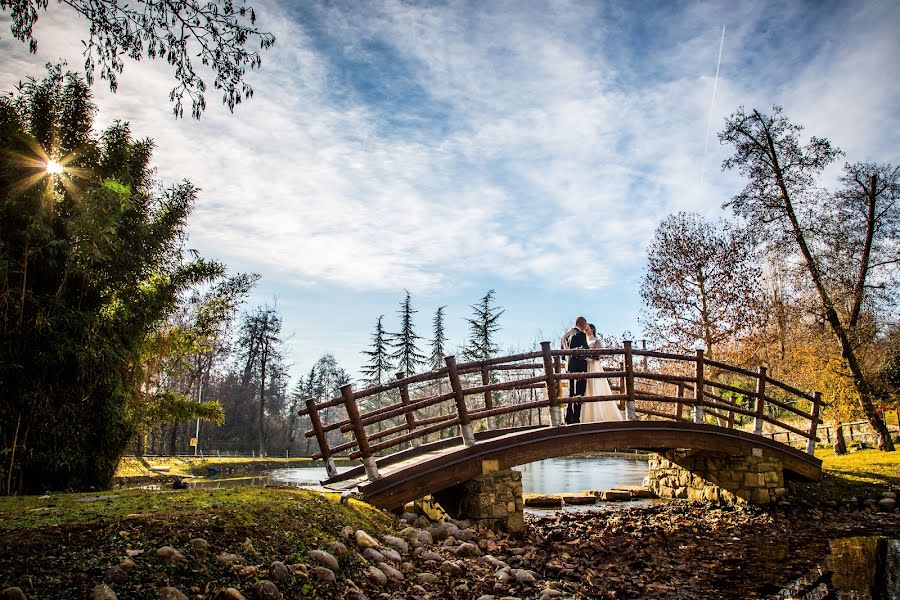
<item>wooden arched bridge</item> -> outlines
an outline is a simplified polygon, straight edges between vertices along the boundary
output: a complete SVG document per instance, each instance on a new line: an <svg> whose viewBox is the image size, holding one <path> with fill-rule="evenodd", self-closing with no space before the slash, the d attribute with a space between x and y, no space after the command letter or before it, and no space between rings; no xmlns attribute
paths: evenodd
<svg viewBox="0 0 900 600"><path fill-rule="evenodd" d="M813 456L822 394L805 392L768 376L764 366L752 371L706 358L702 350L690 355L635 349L626 341L622 349L554 350L544 341L538 351L463 363L448 355L444 368L407 377L400 373L395 381L359 391L345 384L339 397L321 404L310 398L299 415L309 417L311 429L304 435L317 438L320 450L314 457L324 459L329 477L321 483L336 490L355 489L374 505L390 509L481 475L487 465L501 469L538 460L586 452L629 448L656 451L692 449L736 455L759 453L780 461L785 471L804 478L819 479L822 462ZM625 420L565 425L561 415L571 401L619 403ZM569 398L566 392L570 380L607 378L612 395ZM608 363L597 373L565 373L562 361L575 354ZM334 460L336 454L361 459L362 465L338 475Z"/></svg>

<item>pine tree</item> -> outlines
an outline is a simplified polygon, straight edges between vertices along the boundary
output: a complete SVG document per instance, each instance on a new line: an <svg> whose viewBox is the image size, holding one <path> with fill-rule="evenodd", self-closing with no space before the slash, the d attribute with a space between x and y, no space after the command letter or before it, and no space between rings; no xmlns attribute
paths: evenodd
<svg viewBox="0 0 900 600"><path fill-rule="evenodd" d="M498 319L505 311L493 305L495 291L491 288L477 304L470 306L473 310L473 317L466 320L469 325L470 335L467 345L463 352L464 357L468 360L480 360L487 359L494 355L499 349L494 339L495 334L500 330Z"/></svg>
<svg viewBox="0 0 900 600"><path fill-rule="evenodd" d="M413 316L417 311L412 308L410 293L406 290L406 295L398 313L401 318L401 325L400 332L391 335L391 346L396 350L388 357L396 362L396 366L408 376L416 372L417 367L425 363L425 357L415 343L422 338L414 333Z"/></svg>
<svg viewBox="0 0 900 600"><path fill-rule="evenodd" d="M446 341L444 326L444 311L447 306L441 306L436 311L433 321L433 336L431 344L432 348L431 355L429 359L432 369L440 369L444 364Z"/></svg>
<svg viewBox="0 0 900 600"><path fill-rule="evenodd" d="M363 382L365 386L375 386L384 382L390 375L391 364L390 357L388 353L389 348L388 333L384 330L383 323L384 315L380 315L377 320L375 328L372 337L372 344L371 349L362 353L368 357L368 362L363 366L362 373L364 377Z"/></svg>

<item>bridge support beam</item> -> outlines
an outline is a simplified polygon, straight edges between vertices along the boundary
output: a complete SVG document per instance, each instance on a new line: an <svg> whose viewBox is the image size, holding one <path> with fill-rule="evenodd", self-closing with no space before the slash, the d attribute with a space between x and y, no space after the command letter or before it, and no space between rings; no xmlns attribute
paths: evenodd
<svg viewBox="0 0 900 600"><path fill-rule="evenodd" d="M755 504L767 504L783 498L787 493L784 482L782 462L776 458L767 456L762 448L754 448L747 454L735 455L719 452L696 450L671 450L650 459L647 486L656 495L663 498L685 498L695 500L719 501L731 504L745 502Z"/></svg>
<svg viewBox="0 0 900 600"><path fill-rule="evenodd" d="M520 532L524 527L524 504L522 492L521 473L511 469L497 470L497 461L485 460L483 464L483 471L488 471L476 478L432 494L444 510L451 516L458 519L467 519L509 532Z"/></svg>

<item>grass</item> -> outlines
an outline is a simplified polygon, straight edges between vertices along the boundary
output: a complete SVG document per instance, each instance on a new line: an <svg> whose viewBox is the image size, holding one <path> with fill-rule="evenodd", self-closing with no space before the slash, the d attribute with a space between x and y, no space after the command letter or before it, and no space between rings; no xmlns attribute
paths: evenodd
<svg viewBox="0 0 900 600"><path fill-rule="evenodd" d="M823 461L823 479L819 482L791 482L791 486L800 497L823 501L828 500L840 501L855 497L859 499L880 497L881 493L889 489L900 490L900 451L890 452L883 452L874 449L860 450L843 455L835 455L832 449L817 449L815 455Z"/></svg>
<svg viewBox="0 0 900 600"><path fill-rule="evenodd" d="M116 477L157 476L188 476L192 474L205 474L206 466L211 466L241 468L259 464L267 465L263 468L275 468L307 464L313 462L308 458L265 458L261 459L248 457L190 457L186 456L168 457L139 457L130 456L123 457L116 472ZM171 468L166 472L152 471L151 467L167 466Z"/></svg>

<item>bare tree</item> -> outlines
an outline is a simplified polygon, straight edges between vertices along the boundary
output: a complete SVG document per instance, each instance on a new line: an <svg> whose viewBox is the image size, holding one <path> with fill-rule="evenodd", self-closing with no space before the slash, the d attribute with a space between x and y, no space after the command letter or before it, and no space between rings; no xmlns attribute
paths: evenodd
<svg viewBox="0 0 900 600"><path fill-rule="evenodd" d="M642 281L640 292L646 306L642 319L645 329L653 335L683 349L689 349L702 339L708 355L712 358L716 344L744 332L758 322L761 313L762 293L760 286L761 271L754 257L754 245L747 232L727 222L707 222L698 214L682 212L669 216L660 224L648 249L648 265Z"/></svg>
<svg viewBox="0 0 900 600"><path fill-rule="evenodd" d="M777 105L769 116L754 109L750 114L741 108L727 119L725 128L719 135L720 142L733 146L735 154L723 163L723 169L736 169L748 178L747 186L726 205L745 218L765 237L772 251L797 253L818 300L817 312L828 324L836 339L858 395L862 411L879 436L880 450L892 451L895 447L875 407L880 391L860 360L860 316L868 300L873 298L869 288L874 283L887 284L887 278L879 282L873 272L896 263L897 171L888 167L848 165L845 170L845 190L829 198L817 186L822 170L843 154L826 139L813 137L804 145L799 137L803 128L790 122ZM834 238L835 229L821 226L854 216L862 226L857 232L855 242ZM848 292L847 279L839 270L855 264ZM836 245L840 248L834 252L823 250ZM893 254L877 257L882 251L890 252L893 247ZM846 297L849 312L842 304Z"/></svg>

